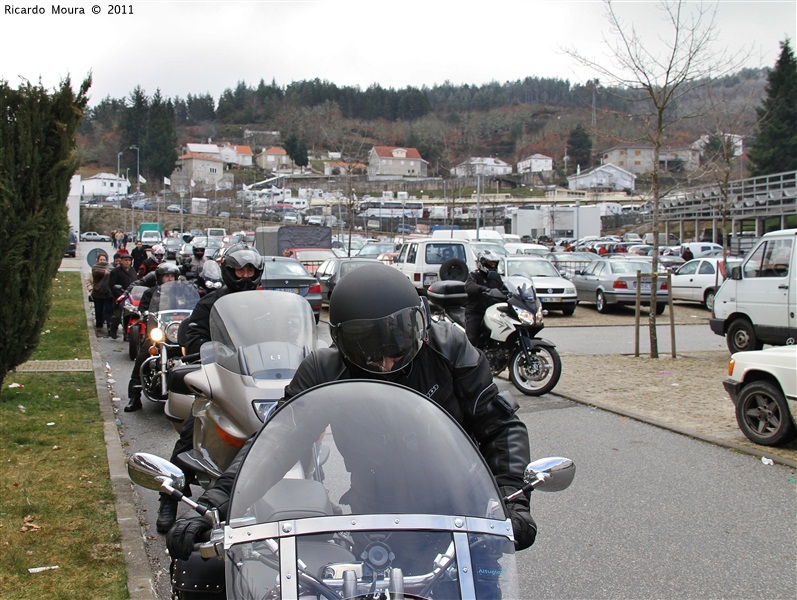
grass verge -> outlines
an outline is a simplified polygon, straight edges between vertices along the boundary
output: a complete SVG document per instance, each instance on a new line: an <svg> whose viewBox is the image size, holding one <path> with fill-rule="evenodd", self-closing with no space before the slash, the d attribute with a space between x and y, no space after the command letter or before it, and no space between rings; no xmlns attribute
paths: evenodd
<svg viewBox="0 0 797 600"><path fill-rule="evenodd" d="M121 549L98 403L93 373L9 373L0 394L0 446L3 492L0 496L0 542L3 559L0 563L0 598L30 599L104 599L127 598L125 563ZM84 290L78 273L59 273L53 287L53 303L46 330L34 355L36 360L62 360L90 357L86 319L83 304ZM29 569L54 566L59 568L30 573ZM23 386L10 388L11 383Z"/></svg>

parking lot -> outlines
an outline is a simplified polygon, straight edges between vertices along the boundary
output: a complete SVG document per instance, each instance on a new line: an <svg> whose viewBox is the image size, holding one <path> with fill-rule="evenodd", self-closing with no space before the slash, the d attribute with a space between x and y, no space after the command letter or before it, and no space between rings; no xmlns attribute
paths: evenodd
<svg viewBox="0 0 797 600"><path fill-rule="evenodd" d="M550 311L545 318L545 327L579 327L602 326L633 325L635 320L635 312L633 307L616 307L611 312L604 314L598 313L593 304L579 304L573 316L565 316L559 311ZM708 322L711 313L700 304L693 302L673 301L673 313L676 324L685 325L705 324L709 335ZM669 306L663 314L657 317L657 324L661 325L668 324L670 320L670 311ZM640 310L640 323L647 324L649 316L648 310L644 307Z"/></svg>

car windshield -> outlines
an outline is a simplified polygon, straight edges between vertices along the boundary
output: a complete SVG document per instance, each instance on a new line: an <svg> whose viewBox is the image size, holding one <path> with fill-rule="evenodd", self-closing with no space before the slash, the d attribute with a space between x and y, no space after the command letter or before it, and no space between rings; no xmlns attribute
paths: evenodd
<svg viewBox="0 0 797 600"><path fill-rule="evenodd" d="M366 265L375 264L372 260L358 260L356 261L345 261L341 262L340 267L340 273L339 277L342 277L347 274L361 267Z"/></svg>
<svg viewBox="0 0 797 600"><path fill-rule="evenodd" d="M651 273L652 271L651 263L640 261L624 261L612 261L609 263L612 273L619 274L630 274L639 271L643 273Z"/></svg>
<svg viewBox="0 0 797 600"><path fill-rule="evenodd" d="M310 275L304 266L296 260L276 260L272 261L266 260L264 267L263 279L271 279L286 276L302 276L309 277Z"/></svg>
<svg viewBox="0 0 797 600"><path fill-rule="evenodd" d="M295 252L297 259L301 261L323 261L335 256L331 249L323 249L319 250L300 250Z"/></svg>
<svg viewBox="0 0 797 600"><path fill-rule="evenodd" d="M362 247L358 253L358 256L377 256L384 253L395 252L395 245L392 243L385 243L383 244L367 244Z"/></svg>
<svg viewBox="0 0 797 600"><path fill-rule="evenodd" d="M547 260L510 260L506 260L505 273L512 275L518 274L528 277L560 277L559 273L553 265Z"/></svg>

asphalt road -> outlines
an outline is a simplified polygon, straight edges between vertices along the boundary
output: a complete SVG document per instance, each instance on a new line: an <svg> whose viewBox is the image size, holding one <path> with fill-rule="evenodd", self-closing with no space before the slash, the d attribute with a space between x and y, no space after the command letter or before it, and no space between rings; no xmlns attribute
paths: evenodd
<svg viewBox="0 0 797 600"><path fill-rule="evenodd" d="M532 500L533 513L541 529L536 545L517 556L524 597L559 598L793 598L797 589L797 499L794 469L776 465L765 465L758 459L559 398L552 393L542 398L528 398L515 393L508 381L498 380L498 386L512 393L521 404L520 416L530 430L533 459L549 455L569 456L577 463L577 474L572 488L556 494L537 493ZM159 407L145 400L144 410L125 414L127 380L132 367L122 340L97 339L97 348L109 365L118 418L120 435L126 451L145 451L169 457L176 434ZM628 326L578 328L578 332L554 326L543 332L566 352L628 352ZM154 532L158 494L138 489L140 515L160 598L168 598L167 563L161 537ZM678 348L695 343L695 349L715 349L725 341L698 326L678 326ZM321 323L318 337L328 340L328 329Z"/></svg>

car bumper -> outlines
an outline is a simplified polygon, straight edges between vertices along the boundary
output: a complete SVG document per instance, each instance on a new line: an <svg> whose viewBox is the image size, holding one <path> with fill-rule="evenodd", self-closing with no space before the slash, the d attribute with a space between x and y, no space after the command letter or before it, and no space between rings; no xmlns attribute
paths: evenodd
<svg viewBox="0 0 797 600"><path fill-rule="evenodd" d="M578 303L578 299L575 297L569 297L565 298L559 297L544 297L538 294L544 309L549 310L558 310L575 308Z"/></svg>
<svg viewBox="0 0 797 600"><path fill-rule="evenodd" d="M620 293L613 291L607 291L604 293L607 304L636 305L636 292ZM651 300L651 296L648 292L640 295L640 303L646 306L650 304ZM657 303L666 303L668 299L668 295L666 291L662 291L664 292L657 294Z"/></svg>
<svg viewBox="0 0 797 600"><path fill-rule="evenodd" d="M718 335L723 336L725 335L725 323L723 319L713 318L709 318L709 325L712 332Z"/></svg>
<svg viewBox="0 0 797 600"><path fill-rule="evenodd" d="M734 380L729 378L723 381L723 385L728 393L734 405L736 405L739 394L743 386L742 382Z"/></svg>

